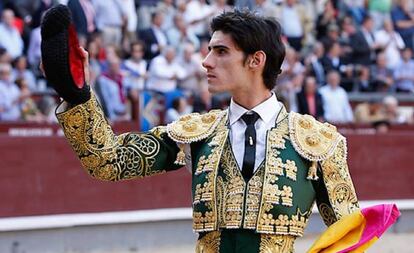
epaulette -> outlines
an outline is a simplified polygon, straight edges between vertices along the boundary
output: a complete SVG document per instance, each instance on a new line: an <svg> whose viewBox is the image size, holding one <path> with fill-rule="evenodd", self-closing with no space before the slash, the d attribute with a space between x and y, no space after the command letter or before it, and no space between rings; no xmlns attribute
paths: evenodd
<svg viewBox="0 0 414 253"><path fill-rule="evenodd" d="M214 131L225 115L225 111L219 110L212 110L209 112L204 114L194 113L189 114L181 117L177 120L167 125L167 133L170 138L175 141L179 143L184 143L186 144L202 140L210 136Z"/></svg>
<svg viewBox="0 0 414 253"><path fill-rule="evenodd" d="M336 127L328 123L322 123L317 121L316 119L309 115L303 115L293 112L289 113L289 133L292 144L297 152L306 159L315 162L322 161L328 158L334 154L336 148L341 141L345 141L345 138L341 134L337 132Z"/></svg>

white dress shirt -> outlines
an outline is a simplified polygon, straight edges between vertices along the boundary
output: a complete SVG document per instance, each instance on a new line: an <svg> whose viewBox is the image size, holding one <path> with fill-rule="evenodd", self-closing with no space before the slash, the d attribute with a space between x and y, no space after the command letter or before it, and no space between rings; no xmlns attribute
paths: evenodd
<svg viewBox="0 0 414 253"><path fill-rule="evenodd" d="M245 136L245 131L247 126L241 118L242 115L249 111L254 111L261 117L255 122L256 138L256 151L254 169L255 172L265 157L266 132L275 126L276 119L282 106L278 101L274 93L273 93L271 97L255 107L251 110L248 110L231 100L229 110L230 138L231 146L239 168L242 169L245 145L244 146Z"/></svg>
<svg viewBox="0 0 414 253"><path fill-rule="evenodd" d="M326 85L320 88L319 91L322 97L325 114L324 116L327 121L333 123L348 123L353 121L353 114L346 91L341 87L332 88L330 85L326 84Z"/></svg>

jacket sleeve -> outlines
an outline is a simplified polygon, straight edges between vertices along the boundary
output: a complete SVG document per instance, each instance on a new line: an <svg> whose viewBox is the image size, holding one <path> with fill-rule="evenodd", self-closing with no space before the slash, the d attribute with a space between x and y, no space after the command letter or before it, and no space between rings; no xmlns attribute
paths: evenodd
<svg viewBox="0 0 414 253"><path fill-rule="evenodd" d="M346 158L346 144L345 139L339 143L332 156L318 163L318 173L319 179L313 183L316 191L316 200L319 212L326 225L329 226L338 220L343 216L354 212L359 209L356 193L349 173Z"/></svg>
<svg viewBox="0 0 414 253"><path fill-rule="evenodd" d="M165 127L158 127L146 133L127 133L116 136L105 118L101 107L97 101L95 95L92 95L91 99L84 103L57 114L58 120L68 141L79 158L81 163L84 168L92 177L107 181L115 181L146 177L182 167L174 163L179 150L175 142L168 138Z"/></svg>

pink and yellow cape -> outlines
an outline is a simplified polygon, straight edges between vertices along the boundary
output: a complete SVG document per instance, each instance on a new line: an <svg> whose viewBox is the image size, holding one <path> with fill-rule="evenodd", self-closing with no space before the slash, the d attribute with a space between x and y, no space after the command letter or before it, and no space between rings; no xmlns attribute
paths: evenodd
<svg viewBox="0 0 414 253"><path fill-rule="evenodd" d="M368 248L393 224L400 215L398 209L395 204L385 204L383 205L378 205L362 209L344 217L333 224L317 239L311 248L307 253L345 253L349 252L356 253L364 252Z"/></svg>

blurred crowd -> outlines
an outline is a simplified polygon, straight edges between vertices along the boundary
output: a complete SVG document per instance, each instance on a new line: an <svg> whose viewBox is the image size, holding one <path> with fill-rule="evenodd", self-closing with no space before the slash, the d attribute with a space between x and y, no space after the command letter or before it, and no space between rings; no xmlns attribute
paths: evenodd
<svg viewBox="0 0 414 253"><path fill-rule="evenodd" d="M110 121L131 120L138 104L143 114L148 113L143 107L161 108L162 116L158 123L168 123L189 112L201 112L216 108L226 108L230 99L228 94L211 95L207 90L207 80L200 61L208 54L208 42L210 37L209 22L213 17L227 10L247 8L254 10L260 15L275 17L282 25L284 42L286 46L286 57L274 91L289 110L314 115L318 120L339 123L389 124L413 123L413 107L402 108L396 98L403 94L414 94L414 1L407 0L209 0L0 0L0 121L55 122L54 109L58 101L38 68L41 55L40 25L43 13L52 6L60 3L67 4L71 11L80 43L89 53L91 84L101 103ZM349 94L367 94L365 102L350 105ZM151 107L151 102L160 105Z"/></svg>

